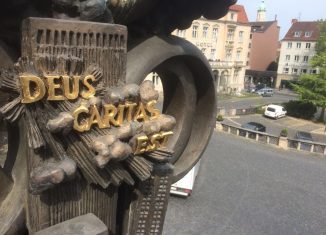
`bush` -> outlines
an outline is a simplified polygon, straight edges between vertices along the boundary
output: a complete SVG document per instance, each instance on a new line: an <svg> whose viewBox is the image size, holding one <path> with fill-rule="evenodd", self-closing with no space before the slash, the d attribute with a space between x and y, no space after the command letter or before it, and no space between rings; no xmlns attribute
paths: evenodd
<svg viewBox="0 0 326 235"><path fill-rule="evenodd" d="M216 119L216 120L220 122L224 120L223 116L220 114L219 114Z"/></svg>
<svg viewBox="0 0 326 235"><path fill-rule="evenodd" d="M311 120L314 116L315 112L316 114L317 109L316 104L315 106L312 102L306 101L290 101L288 102L283 104L284 106L287 111L287 115L291 116L308 120Z"/></svg>
<svg viewBox="0 0 326 235"><path fill-rule="evenodd" d="M280 136L285 137L289 136L288 135L288 130L289 129L285 128L281 130L280 135Z"/></svg>
<svg viewBox="0 0 326 235"><path fill-rule="evenodd" d="M265 106L260 106L255 109L255 113L260 114L264 114L265 110Z"/></svg>

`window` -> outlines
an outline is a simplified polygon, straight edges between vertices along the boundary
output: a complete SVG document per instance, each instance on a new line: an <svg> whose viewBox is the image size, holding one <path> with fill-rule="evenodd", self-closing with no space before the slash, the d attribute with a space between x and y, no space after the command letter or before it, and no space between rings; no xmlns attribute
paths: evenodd
<svg viewBox="0 0 326 235"><path fill-rule="evenodd" d="M303 60L304 62L308 62L309 58L309 56L304 56Z"/></svg>
<svg viewBox="0 0 326 235"><path fill-rule="evenodd" d="M299 55L296 55L294 59L297 63L299 60Z"/></svg>
<svg viewBox="0 0 326 235"><path fill-rule="evenodd" d="M213 28L213 32L212 36L213 40L217 41L218 35L218 28Z"/></svg>
<svg viewBox="0 0 326 235"><path fill-rule="evenodd" d="M184 38L185 36L185 30L179 30L178 28L177 32L177 36Z"/></svg>
<svg viewBox="0 0 326 235"><path fill-rule="evenodd" d="M229 48L226 52L226 59L227 61L231 61L232 57L232 50L230 49Z"/></svg>
<svg viewBox="0 0 326 235"><path fill-rule="evenodd" d="M250 39L252 39L253 35L251 33L250 35Z"/></svg>
<svg viewBox="0 0 326 235"><path fill-rule="evenodd" d="M288 42L288 44L287 48L290 49L292 48L292 42Z"/></svg>
<svg viewBox="0 0 326 235"><path fill-rule="evenodd" d="M160 84L159 83L159 79L160 79L157 73L153 73L152 76L152 82L156 85Z"/></svg>
<svg viewBox="0 0 326 235"><path fill-rule="evenodd" d="M307 73L307 69L301 69L301 73L306 74Z"/></svg>
<svg viewBox="0 0 326 235"><path fill-rule="evenodd" d="M312 32L307 32L309 31L305 32L305 37L311 37L312 36Z"/></svg>
<svg viewBox="0 0 326 235"><path fill-rule="evenodd" d="M227 40L229 41L233 41L234 37L234 29L228 29Z"/></svg>
<svg viewBox="0 0 326 235"><path fill-rule="evenodd" d="M197 38L198 34L198 26L196 25L194 25L192 29L192 36L193 38Z"/></svg>
<svg viewBox="0 0 326 235"><path fill-rule="evenodd" d="M250 52L248 52L247 57L248 58L250 58Z"/></svg>
<svg viewBox="0 0 326 235"><path fill-rule="evenodd" d="M301 32L300 31L297 31L294 33L294 37L300 37L301 36Z"/></svg>
<svg viewBox="0 0 326 235"><path fill-rule="evenodd" d="M210 58L211 60L215 60L216 58L215 54L216 56L216 49L211 49L211 53Z"/></svg>
<svg viewBox="0 0 326 235"><path fill-rule="evenodd" d="M205 26L203 28L203 38L207 38L208 28L209 27Z"/></svg>
<svg viewBox="0 0 326 235"><path fill-rule="evenodd" d="M239 42L243 42L244 32L243 31L239 31Z"/></svg>
<svg viewBox="0 0 326 235"><path fill-rule="evenodd" d="M248 48L251 48L251 43L249 43Z"/></svg>
<svg viewBox="0 0 326 235"><path fill-rule="evenodd" d="M311 48L311 43L306 43L306 47L307 49Z"/></svg>
<svg viewBox="0 0 326 235"><path fill-rule="evenodd" d="M311 74L316 74L317 72L317 70L315 69L313 69L311 70L310 71Z"/></svg>
<svg viewBox="0 0 326 235"><path fill-rule="evenodd" d="M236 59L237 61L241 61L241 50L238 50L236 54Z"/></svg>
<svg viewBox="0 0 326 235"><path fill-rule="evenodd" d="M239 72L240 71L236 70L234 72L233 82L236 83L238 82Z"/></svg>
<svg viewBox="0 0 326 235"><path fill-rule="evenodd" d="M290 55L286 55L286 61L290 61Z"/></svg>
<svg viewBox="0 0 326 235"><path fill-rule="evenodd" d="M298 69L297 68L293 68L292 70L292 74L297 74L298 73Z"/></svg>
<svg viewBox="0 0 326 235"><path fill-rule="evenodd" d="M298 48L296 49L300 49L301 47L301 43L297 43L296 47Z"/></svg>
<svg viewBox="0 0 326 235"><path fill-rule="evenodd" d="M289 73L289 68L284 68L283 71L286 75L287 74Z"/></svg>
<svg viewBox="0 0 326 235"><path fill-rule="evenodd" d="M234 21L234 13L231 13L230 17L232 21L233 19Z"/></svg>

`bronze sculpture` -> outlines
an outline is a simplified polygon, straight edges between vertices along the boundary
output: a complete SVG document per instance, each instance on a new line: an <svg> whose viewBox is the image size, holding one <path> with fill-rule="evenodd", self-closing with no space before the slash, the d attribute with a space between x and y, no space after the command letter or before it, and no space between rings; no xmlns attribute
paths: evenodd
<svg viewBox="0 0 326 235"><path fill-rule="evenodd" d="M27 209L29 230L33 232L85 213L94 212L108 226L111 233L134 234L161 234L170 184L181 177L197 162L209 139L215 118L215 90L208 63L200 52L184 40L167 35L176 28L186 28L192 20L202 15L211 18L221 17L233 2L204 0L199 7L195 0L186 3L188 10L176 16L176 12L184 8L185 4L172 1L153 1L143 0L106 2L101 0L78 1L74 0L33 1L23 0L9 2L4 8L1 20L1 76L0 86L5 93L1 92L1 123L7 118L8 140L9 146L8 151L3 150L0 172L0 184L7 186L0 194L0 220L3 224L1 233L12 234L20 230L24 222L24 208ZM116 118L103 123L95 108L103 105L112 111L123 106L134 107L135 100L140 98L144 101L135 106L138 114L129 121L145 121L144 112L138 107L156 100L156 94L146 100L145 95L151 92L150 85L143 84L138 91L144 76L153 71L157 72L163 80L164 90L164 112L167 116L161 120L167 127L152 122L147 129L143 126L141 130L153 135L162 129L168 132L175 125L166 149L160 149L154 153L141 152L144 156L130 155L132 151L137 152L132 136L138 136L139 122L122 125ZM72 92L65 94L52 93L47 94L50 99L41 105L34 104L26 109L27 105L43 99L46 95L43 86L48 90L51 85L38 84L38 93L28 91L31 80L38 81L38 77L44 77L43 81L52 81L52 86L62 78L62 85L73 91L80 81L86 85L98 80L93 97ZM78 111L78 104L84 110L91 110L91 122L95 123L95 129L83 126L84 122L70 114L72 110ZM31 19L24 22L23 41L21 50L17 50L20 29L16 26L27 16L50 17L70 20L64 21ZM77 34L86 35L80 43L90 51L97 50L96 54L80 57L74 49L79 47ZM116 22L128 26L129 35L127 48L126 31L119 26L109 27L99 24L71 20L105 22ZM24 159L27 153L30 192L39 195L27 194L28 208L23 206L27 186ZM43 146L50 146L50 153L45 152L56 159L41 164L45 155L37 151ZM25 87L17 98L17 83L13 82L17 76ZM116 124L117 128L112 134L100 125ZM51 49L60 47L66 50L61 58ZM94 200L101 201L97 206L87 204L91 194ZM18 71L12 68L12 62L18 59L20 55ZM27 128L17 121L20 116L26 118ZM104 34L110 30L115 37L104 39ZM60 195L70 190L68 198L61 199ZM45 31L47 27L59 29L57 37L54 30ZM120 97L124 89L128 104ZM20 17L12 18L12 12L18 12ZM29 136L29 149L26 142L25 135ZM83 100L68 102L81 96ZM63 181L64 186L52 188ZM86 132L76 136L75 131ZM92 29L96 34L86 34ZM102 97L106 102L100 101L96 97ZM112 208L101 208L103 204ZM52 100L63 101L53 104ZM84 99L88 103L80 105ZM24 76L27 70L30 76ZM132 142L125 144L125 139ZM105 46L106 39L110 44ZM78 156L85 156L82 160ZM76 187L72 187L71 180ZM118 162L123 161L123 166Z"/></svg>

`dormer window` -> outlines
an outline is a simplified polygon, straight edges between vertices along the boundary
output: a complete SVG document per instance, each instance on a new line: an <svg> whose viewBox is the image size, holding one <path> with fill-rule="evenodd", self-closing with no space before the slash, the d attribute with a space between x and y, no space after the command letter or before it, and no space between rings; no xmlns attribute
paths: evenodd
<svg viewBox="0 0 326 235"><path fill-rule="evenodd" d="M306 33L305 31L305 37L311 37L312 36L312 32L307 31Z"/></svg>
<svg viewBox="0 0 326 235"><path fill-rule="evenodd" d="M300 37L301 36L301 32L300 31L297 31L294 33L294 37Z"/></svg>

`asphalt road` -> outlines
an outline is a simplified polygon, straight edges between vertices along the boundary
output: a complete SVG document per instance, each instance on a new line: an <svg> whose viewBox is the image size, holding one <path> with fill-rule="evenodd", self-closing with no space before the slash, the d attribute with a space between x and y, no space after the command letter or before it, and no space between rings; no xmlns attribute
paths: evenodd
<svg viewBox="0 0 326 235"><path fill-rule="evenodd" d="M274 235L303 235L326 234L326 159L313 154L307 154L294 151L285 151L266 145L256 143L224 133L215 133L203 157L193 194L187 199L171 197L167 213L163 235Z"/></svg>
<svg viewBox="0 0 326 235"><path fill-rule="evenodd" d="M324 126L320 124L316 124L312 122L307 122L307 121L290 117L284 117L276 120L262 116L264 115L254 114L252 115L244 115L235 117L231 117L224 120L225 124L230 124L236 126L240 126L246 123L251 121L260 123L266 126L266 133L274 135L279 136L282 129L284 128L288 128L288 137L293 139L297 131L312 132L312 135L314 142L326 143L326 134L317 134L313 133L315 131L323 132L325 130Z"/></svg>
<svg viewBox="0 0 326 235"><path fill-rule="evenodd" d="M218 107L221 108L229 109L234 108L239 109L248 108L252 106L257 106L274 103L274 104L278 104L286 102L297 99L297 97L292 95L284 94L279 94L275 93L272 97L262 97L262 96L247 98L235 98L218 101Z"/></svg>

